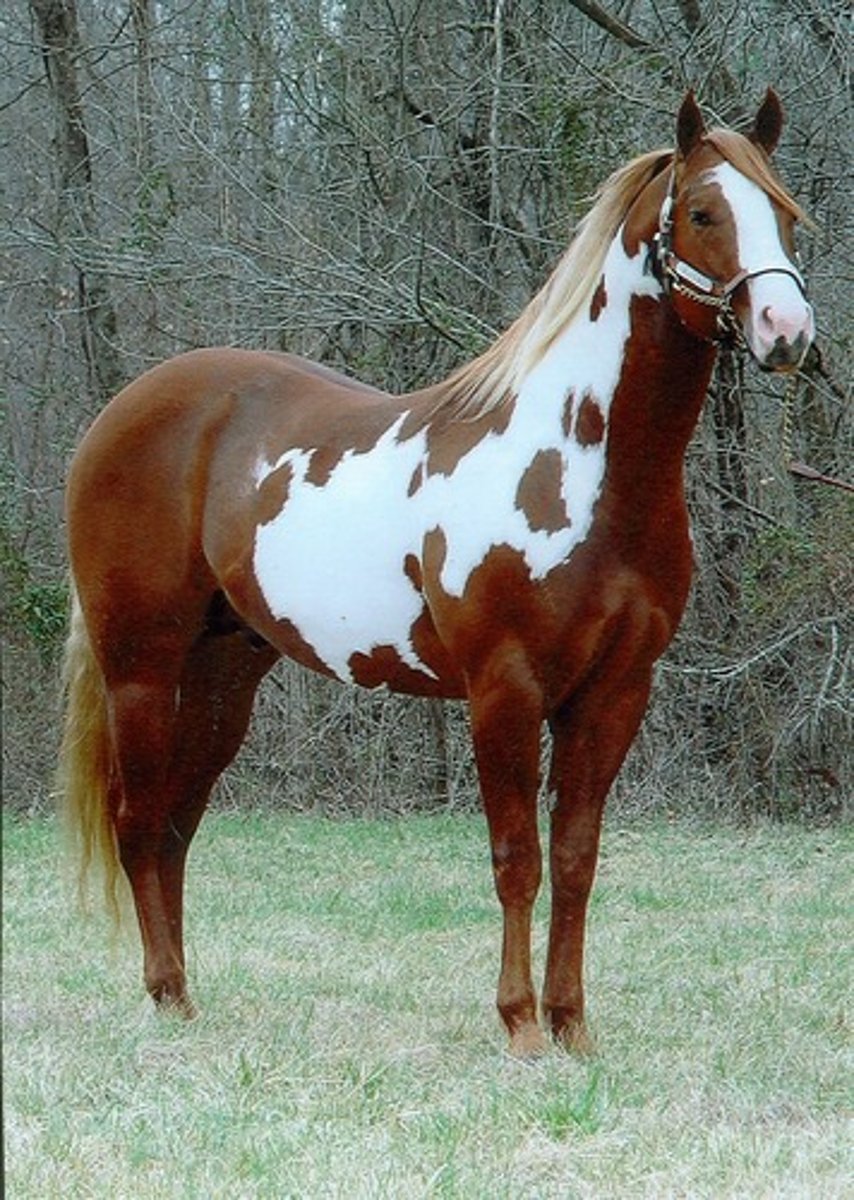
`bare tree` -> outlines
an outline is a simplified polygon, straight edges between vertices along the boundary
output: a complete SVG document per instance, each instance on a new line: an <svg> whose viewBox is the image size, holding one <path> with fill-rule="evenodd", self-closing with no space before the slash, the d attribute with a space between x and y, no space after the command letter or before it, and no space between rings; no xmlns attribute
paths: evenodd
<svg viewBox="0 0 854 1200"><path fill-rule="evenodd" d="M45 70L54 103L56 122L59 215L56 236L66 246L76 277L82 350L92 394L104 400L113 394L123 382L123 373L116 345L116 315L110 296L106 272L98 260L99 231L93 188L92 163L77 69L81 48L74 0L30 0L38 26Z"/></svg>

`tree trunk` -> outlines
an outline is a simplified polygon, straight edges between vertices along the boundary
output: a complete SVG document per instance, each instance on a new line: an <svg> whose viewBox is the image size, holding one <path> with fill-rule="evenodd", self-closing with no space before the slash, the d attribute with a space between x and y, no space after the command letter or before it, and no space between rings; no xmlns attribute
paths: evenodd
<svg viewBox="0 0 854 1200"><path fill-rule="evenodd" d="M80 333L90 392L96 401L103 402L118 390L123 380L116 343L117 322L108 287L106 274L97 264L98 230L90 151L77 75L77 64L81 51L75 0L29 0L38 26L44 65L56 113L56 146L59 175L58 185L59 201L58 240L61 248L68 252L76 279L80 321Z"/></svg>

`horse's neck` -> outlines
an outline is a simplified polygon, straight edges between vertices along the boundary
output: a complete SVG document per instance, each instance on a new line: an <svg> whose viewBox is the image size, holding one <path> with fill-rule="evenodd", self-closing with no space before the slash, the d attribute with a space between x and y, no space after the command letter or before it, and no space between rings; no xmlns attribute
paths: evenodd
<svg viewBox="0 0 854 1200"><path fill-rule="evenodd" d="M668 462L678 467L700 412L714 360L714 349L688 335L663 297L659 283L645 270L645 247L630 258L618 233L605 260L602 277L589 306L564 329L519 389L519 418L551 424L559 413L567 442L591 448L600 440L609 459L633 459L638 450L651 469L663 470Z"/></svg>
<svg viewBox="0 0 854 1200"><path fill-rule="evenodd" d="M542 328L533 325L523 346L513 343L515 352L534 359L519 383L491 405L458 421L455 416L455 397L446 382L402 398L410 413L405 433L427 429L431 471L449 471L491 431L514 444L516 458L522 471L539 450L559 450L565 462L586 475L595 474L597 457L603 472L606 461L630 463L640 454L637 465L659 471L681 471L681 461L698 416L714 359L714 351L687 335L664 298L658 281L645 270L646 246L642 243L633 255L625 251L620 230L610 246L599 283L587 303L545 346Z"/></svg>

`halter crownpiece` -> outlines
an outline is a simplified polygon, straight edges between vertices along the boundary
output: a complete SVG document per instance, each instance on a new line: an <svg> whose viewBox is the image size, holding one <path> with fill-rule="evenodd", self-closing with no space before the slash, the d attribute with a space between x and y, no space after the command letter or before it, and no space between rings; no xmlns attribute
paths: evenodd
<svg viewBox="0 0 854 1200"><path fill-rule="evenodd" d="M748 271L741 270L727 282L714 279L679 257L674 251L672 241L673 215L676 193L675 171L671 170L669 186L659 211L658 228L651 242L649 267L668 296L675 291L695 302L717 310L717 335L709 340L733 344L740 349L746 348L741 326L732 307L731 298L740 285L751 279L770 274L784 274L793 278L806 299L807 293L805 281L794 265L790 267L775 266Z"/></svg>

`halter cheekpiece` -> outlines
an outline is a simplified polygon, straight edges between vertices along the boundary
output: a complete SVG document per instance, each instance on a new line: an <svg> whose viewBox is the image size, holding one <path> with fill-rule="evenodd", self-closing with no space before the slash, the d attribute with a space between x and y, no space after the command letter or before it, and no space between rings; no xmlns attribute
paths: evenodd
<svg viewBox="0 0 854 1200"><path fill-rule="evenodd" d="M682 259L675 253L672 242L673 214L676 192L675 171L671 170L669 187L659 211L658 230L652 238L649 257L649 269L661 284L667 296L677 292L702 305L717 310L716 334L708 340L732 345L739 349L746 348L743 332L732 306L731 298L741 284L766 274L785 274L794 279L802 293L806 297L806 284L797 269L777 266L740 271L727 282L714 279Z"/></svg>

